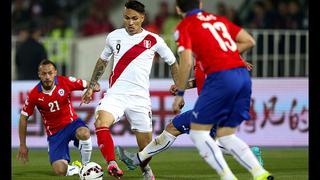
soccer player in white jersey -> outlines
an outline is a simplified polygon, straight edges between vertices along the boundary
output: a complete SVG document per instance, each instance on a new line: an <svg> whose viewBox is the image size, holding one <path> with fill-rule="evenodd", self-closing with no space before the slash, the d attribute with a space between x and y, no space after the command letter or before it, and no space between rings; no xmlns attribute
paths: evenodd
<svg viewBox="0 0 320 180"><path fill-rule="evenodd" d="M91 79L89 87L86 92L82 97L82 102L89 103L91 99L93 88L104 72L110 59L109 57L113 54L113 65L112 72L109 78L109 88L104 97L100 101L96 109L96 118L95 125L98 145L103 156L108 164L108 173L116 178L120 179L124 173L120 170L115 160L114 145L109 128L115 123L125 114L136 136L138 147L141 151L152 139L152 126L151 103L149 91L149 77L155 53L158 53L163 60L170 66L173 79L177 79L178 65L174 55L161 37L142 28L145 15L144 5L137 1L127 1L123 12L124 28L114 30L106 37L106 45L97 62ZM144 179L150 180L155 179L147 160L141 167Z"/></svg>

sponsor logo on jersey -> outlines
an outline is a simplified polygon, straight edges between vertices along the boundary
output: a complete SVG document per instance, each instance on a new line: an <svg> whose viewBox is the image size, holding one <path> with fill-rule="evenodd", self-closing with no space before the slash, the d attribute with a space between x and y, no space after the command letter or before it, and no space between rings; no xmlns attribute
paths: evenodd
<svg viewBox="0 0 320 180"><path fill-rule="evenodd" d="M65 92L64 89L59 89L58 92L59 95L62 96L63 96Z"/></svg>
<svg viewBox="0 0 320 180"><path fill-rule="evenodd" d="M148 49L151 47L151 41L149 40L144 40L143 44L144 42L144 47Z"/></svg>
<svg viewBox="0 0 320 180"><path fill-rule="evenodd" d="M44 101L44 97L40 98L37 99L40 101Z"/></svg>

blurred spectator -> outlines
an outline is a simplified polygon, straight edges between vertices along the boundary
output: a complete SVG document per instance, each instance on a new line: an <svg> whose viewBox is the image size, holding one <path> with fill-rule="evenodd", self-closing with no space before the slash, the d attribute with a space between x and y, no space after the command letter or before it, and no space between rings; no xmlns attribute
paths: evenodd
<svg viewBox="0 0 320 180"><path fill-rule="evenodd" d="M23 42L21 44L18 48L16 52L15 58L17 73L17 79L20 80L34 80L38 79L38 65L42 60L47 58L47 54L45 49L43 45L39 42L39 40L42 34L41 30L37 25L33 24L31 24L29 30L30 36Z"/></svg>
<svg viewBox="0 0 320 180"><path fill-rule="evenodd" d="M273 23L273 28L280 29L285 29L287 28L286 24L288 13L288 8L287 3L283 0L282 0L278 2L277 6L276 17L274 22Z"/></svg>
<svg viewBox="0 0 320 180"><path fill-rule="evenodd" d="M226 11L226 15L225 15L227 19L228 19L235 24L239 26L242 26L242 23L239 17L238 13L235 8L231 7L229 7Z"/></svg>
<svg viewBox="0 0 320 180"><path fill-rule="evenodd" d="M89 16L85 21L82 27L81 31L83 36L89 36L104 33L110 32L114 30L115 29L112 23L110 22L109 17L105 12L104 10L100 10L93 6L90 10L90 14Z"/></svg>
<svg viewBox="0 0 320 180"><path fill-rule="evenodd" d="M253 5L251 10L247 18L248 25L246 25L250 28L254 28L258 29L265 28L265 8L264 3L260 1L255 1Z"/></svg>
<svg viewBox="0 0 320 180"><path fill-rule="evenodd" d="M274 28L274 22L276 19L276 15L275 6L273 0L264 0L263 2L265 6L265 28L270 29Z"/></svg>
<svg viewBox="0 0 320 180"><path fill-rule="evenodd" d="M145 14L145 18L142 26L145 30L152 32L156 34L160 34L160 32L159 27L150 21L149 13L146 12Z"/></svg>
<svg viewBox="0 0 320 180"><path fill-rule="evenodd" d="M217 15L224 16L226 16L227 12L227 10L226 6L224 2L218 2L216 5L217 11Z"/></svg>
<svg viewBox="0 0 320 180"><path fill-rule="evenodd" d="M162 29L162 26L167 17L171 16L170 15L169 10L169 6L167 2L166 1L162 1L161 3L160 1L160 6L159 10L156 15L155 18L155 24L160 28L158 29Z"/></svg>
<svg viewBox="0 0 320 180"><path fill-rule="evenodd" d="M54 17L52 22L53 26L51 30L47 35L44 42L45 47L48 53L48 56L50 60L54 62L57 66L58 71L63 75L66 75L67 67L71 59L72 40L74 37L74 30L68 26L66 22L65 15L61 14L55 17Z"/></svg>
<svg viewBox="0 0 320 180"><path fill-rule="evenodd" d="M177 46L175 42L174 35L176 28L176 27L181 20L181 18L176 13L173 15L169 15L171 16L167 17L163 24L161 32L163 36L163 38L174 54L177 56Z"/></svg>
<svg viewBox="0 0 320 180"><path fill-rule="evenodd" d="M302 27L303 18L303 14L301 10L301 6L298 0L290 0L288 3L288 11L287 28L290 29L302 29L303 25Z"/></svg>
<svg viewBox="0 0 320 180"><path fill-rule="evenodd" d="M21 26L25 26L28 24L26 24L30 18L29 16L28 9L29 4L25 1L23 0L15 0L12 5L12 17L11 15L12 20L12 24L13 32L16 33L19 25Z"/></svg>

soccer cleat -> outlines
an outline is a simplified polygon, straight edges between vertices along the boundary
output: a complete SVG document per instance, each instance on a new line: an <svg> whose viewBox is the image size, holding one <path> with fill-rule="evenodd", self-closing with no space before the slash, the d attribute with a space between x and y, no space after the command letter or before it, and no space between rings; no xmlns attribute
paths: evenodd
<svg viewBox="0 0 320 180"><path fill-rule="evenodd" d="M255 146L251 148L251 150L258 160L261 166L265 165L264 164L262 157L260 148L256 146Z"/></svg>
<svg viewBox="0 0 320 180"><path fill-rule="evenodd" d="M254 178L254 180L274 180L274 177L268 172L266 172L262 174L261 175Z"/></svg>
<svg viewBox="0 0 320 180"><path fill-rule="evenodd" d="M80 170L82 167L82 163L81 162L76 160L77 161L73 161L71 165L76 166L78 166Z"/></svg>
<svg viewBox="0 0 320 180"><path fill-rule="evenodd" d="M144 180L155 180L155 177L153 173L151 168L149 167L148 169L144 171L142 175L143 175Z"/></svg>
<svg viewBox="0 0 320 180"><path fill-rule="evenodd" d="M134 164L134 159L136 156L136 154L135 153L131 153L124 150L122 147L118 146L116 148L116 153L121 161L126 165L129 170L133 170L137 168L137 166L138 165Z"/></svg>
<svg viewBox="0 0 320 180"><path fill-rule="evenodd" d="M109 175L110 175L118 179L122 179L121 178L123 175L123 171L120 169L115 161L111 161L108 163L108 167L107 167Z"/></svg>

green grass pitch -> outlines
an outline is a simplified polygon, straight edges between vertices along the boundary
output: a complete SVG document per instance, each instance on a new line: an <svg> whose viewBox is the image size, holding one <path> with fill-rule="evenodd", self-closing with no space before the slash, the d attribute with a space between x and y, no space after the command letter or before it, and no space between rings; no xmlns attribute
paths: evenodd
<svg viewBox="0 0 320 180"><path fill-rule="evenodd" d="M172 148L154 157L150 163L157 180L200 180L219 179L215 171L209 167L204 160L202 160L195 148ZM262 153L265 164L265 168L274 174L276 180L305 180L309 179L308 172L308 148L262 148ZM54 175L48 160L47 149L29 149L29 154L30 158L28 164L24 165L16 160L17 149L12 149L12 179L15 180L68 180L78 180L79 176L65 177L58 177ZM225 156L230 167L239 180L252 180L251 175L230 156ZM119 162L120 167L124 170L124 177L121 179L131 179L135 180L142 179L141 173L139 169L132 171L127 170L122 162ZM91 160L97 162L105 169L106 167L100 151L95 147ZM75 149L71 149L71 155L72 161L80 159L79 152ZM105 180L111 179L109 180L116 179L111 177L105 172L104 177ZM129 151L135 151L135 148L130 148Z"/></svg>

